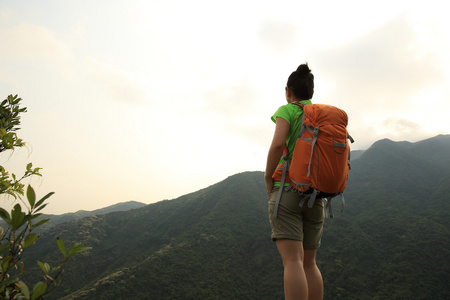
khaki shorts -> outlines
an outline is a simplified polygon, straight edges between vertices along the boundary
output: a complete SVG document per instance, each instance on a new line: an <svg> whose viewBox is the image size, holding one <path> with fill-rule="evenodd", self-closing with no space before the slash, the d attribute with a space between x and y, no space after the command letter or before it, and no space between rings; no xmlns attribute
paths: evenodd
<svg viewBox="0 0 450 300"><path fill-rule="evenodd" d="M309 197L300 194L294 189L287 191L283 190L278 209L277 218L273 218L273 213L275 204L280 187L274 187L272 191L268 194L269 202L269 218L272 231L272 240L281 239L287 239L296 240L302 242L305 249L316 249L320 246L323 229L324 217L324 206L322 198L316 199L312 208L309 208L307 204ZM306 197L303 207L299 207L299 202Z"/></svg>

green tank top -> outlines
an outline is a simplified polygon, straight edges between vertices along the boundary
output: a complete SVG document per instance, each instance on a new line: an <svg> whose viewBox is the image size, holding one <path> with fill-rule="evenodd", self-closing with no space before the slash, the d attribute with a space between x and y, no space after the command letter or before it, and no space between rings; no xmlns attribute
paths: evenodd
<svg viewBox="0 0 450 300"><path fill-rule="evenodd" d="M286 142L286 144L289 154L289 159L292 159L293 152L298 135L300 131L303 112L302 108L294 104L287 104L278 108L278 109L271 118L274 123L276 123L276 118L280 117L286 120L289 124L290 128ZM312 104L311 100L303 100L299 103ZM282 157L279 163L285 162Z"/></svg>

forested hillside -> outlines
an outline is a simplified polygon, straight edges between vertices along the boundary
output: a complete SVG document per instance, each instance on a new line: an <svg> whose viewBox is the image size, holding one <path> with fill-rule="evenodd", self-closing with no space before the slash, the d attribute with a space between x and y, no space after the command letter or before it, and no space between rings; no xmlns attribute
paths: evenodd
<svg viewBox="0 0 450 300"><path fill-rule="evenodd" d="M45 232L34 247L33 256L27 257L26 266L35 265L34 256L58 263L60 255L55 244L56 237L61 237L67 244L84 241L93 249L74 258L67 269L61 286L50 295L52 299L94 299L283 299L282 264L274 243L270 239L270 230L267 217L267 202L262 172L246 172L232 176L223 181L201 190L170 201L163 201L126 212L116 212L64 223ZM448 280L450 273L449 255L450 237L449 221L450 211L450 135L443 135L416 143L381 140L354 159L346 193L346 211L339 213L340 200L334 200L335 218L326 220L324 236L317 260L325 281L325 299L450 299Z"/></svg>

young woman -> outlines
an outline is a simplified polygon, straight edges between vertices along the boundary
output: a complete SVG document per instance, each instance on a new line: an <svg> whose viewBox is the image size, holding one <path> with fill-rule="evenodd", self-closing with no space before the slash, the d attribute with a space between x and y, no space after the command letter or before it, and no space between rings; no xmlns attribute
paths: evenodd
<svg viewBox="0 0 450 300"><path fill-rule="evenodd" d="M306 200L302 208L298 205L305 196L300 194L294 188L282 193L276 218L273 214L275 204L280 185L276 170L278 165L284 163L282 156L286 147L291 160L297 136L300 130L303 111L298 105L290 104L294 102L310 104L314 91L314 77L307 64L302 64L289 76L285 92L287 104L280 107L271 118L276 124L274 136L268 154L265 176L265 180L269 199L269 217L272 230L272 238L276 243L278 250L282 257L284 269L284 283L285 299L323 299L323 282L321 274L316 264L316 253L320 243L323 229L324 215L323 199L316 199L313 207L309 208ZM289 185L289 179L284 185Z"/></svg>

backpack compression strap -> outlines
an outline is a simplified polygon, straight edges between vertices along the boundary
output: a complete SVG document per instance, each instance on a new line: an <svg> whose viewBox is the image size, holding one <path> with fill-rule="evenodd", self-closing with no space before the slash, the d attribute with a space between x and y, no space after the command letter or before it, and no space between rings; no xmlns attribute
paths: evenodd
<svg viewBox="0 0 450 300"><path fill-rule="evenodd" d="M311 152L309 165L308 166L308 172L307 177L309 177L310 173L310 169L312 160L314 147L316 143L319 131L319 125L314 128L308 123L309 124L304 124L305 117L303 115L301 123L301 129L298 135L298 138L302 138L302 136L305 130L309 131L313 136ZM306 105L306 104L298 102L293 102L294 105L300 106L303 110Z"/></svg>
<svg viewBox="0 0 450 300"><path fill-rule="evenodd" d="M325 198L326 202L327 202L325 208L325 217L330 219L334 217L334 215L332 209L331 201L333 197L329 197ZM344 210L345 204L345 201L343 193L337 194L340 195L341 199L341 214Z"/></svg>

